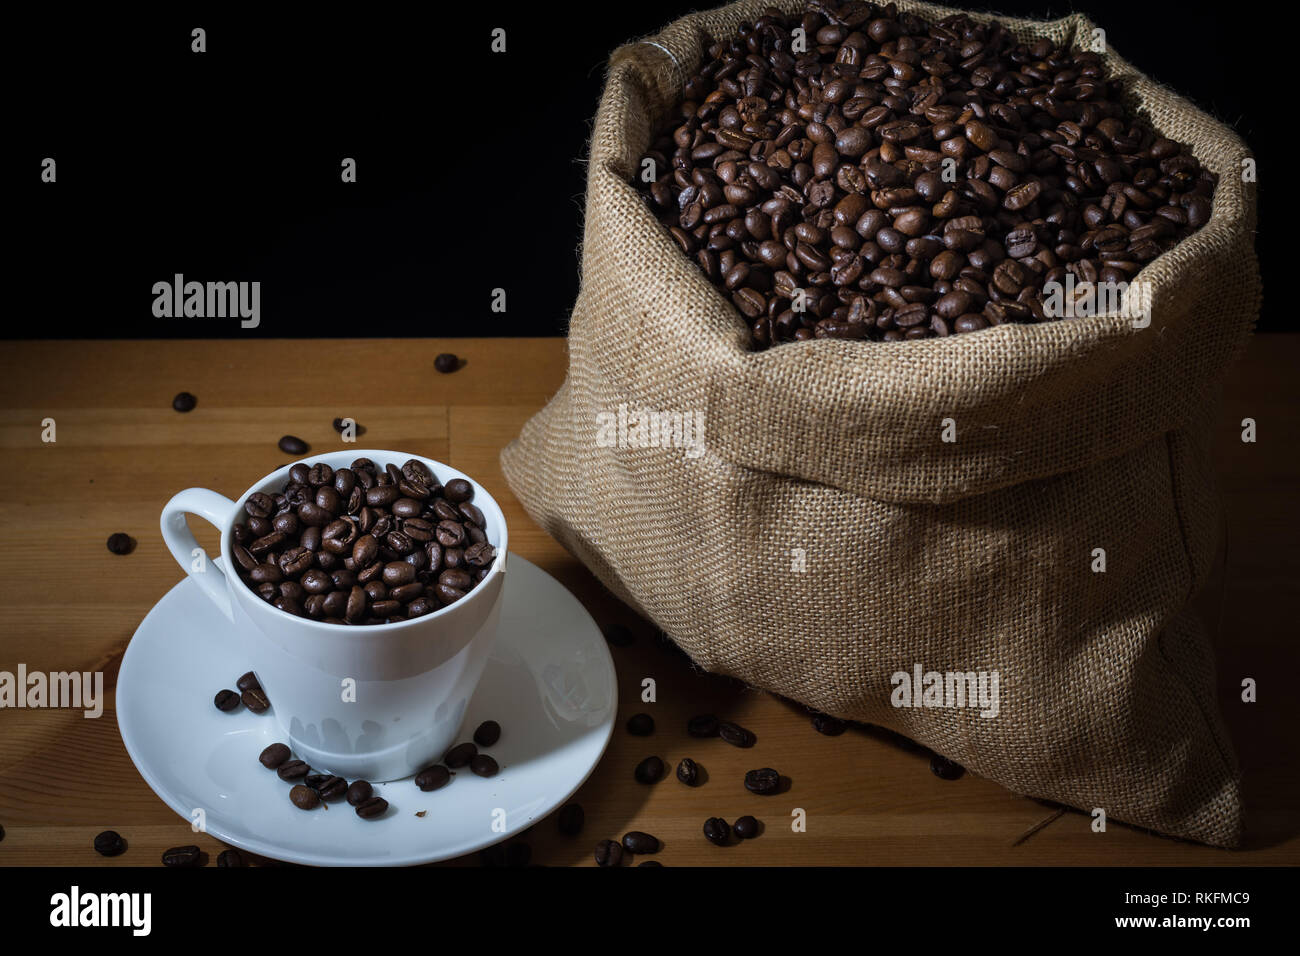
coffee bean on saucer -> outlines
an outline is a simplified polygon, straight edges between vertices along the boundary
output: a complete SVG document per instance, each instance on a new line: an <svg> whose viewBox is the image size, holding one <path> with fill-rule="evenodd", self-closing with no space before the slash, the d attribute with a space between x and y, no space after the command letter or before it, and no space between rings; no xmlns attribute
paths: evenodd
<svg viewBox="0 0 1300 956"><path fill-rule="evenodd" d="M321 804L321 798L317 791L307 786L299 784L290 789L290 798L294 805L303 810L313 810Z"/></svg>
<svg viewBox="0 0 1300 956"><path fill-rule="evenodd" d="M641 761L634 770L634 777L638 783L651 784L658 782L664 771L664 762L657 756L650 756Z"/></svg>
<svg viewBox="0 0 1300 956"><path fill-rule="evenodd" d="M689 758L683 758L679 763L676 769L676 775L678 780L682 783L688 786L694 786L698 783L699 775L699 767L693 759Z"/></svg>
<svg viewBox="0 0 1300 956"><path fill-rule="evenodd" d="M381 816L388 808L389 804L384 798L373 796L356 806L356 812L358 816L367 819L372 819Z"/></svg>
<svg viewBox="0 0 1300 956"><path fill-rule="evenodd" d="M111 534L107 541L107 547L110 552L117 555L125 555L130 553L134 549L135 541L130 536L121 532Z"/></svg>
<svg viewBox="0 0 1300 956"><path fill-rule="evenodd" d="M451 774L444 765L435 764L419 772L415 777L415 783L420 790L426 792L436 791L449 783Z"/></svg>
<svg viewBox="0 0 1300 956"><path fill-rule="evenodd" d="M191 411L196 407L197 401L196 397L187 391L183 391L176 394L173 399L172 406L175 411L185 413Z"/></svg>
<svg viewBox="0 0 1300 956"><path fill-rule="evenodd" d="M623 848L619 842L606 839L599 842L595 849L595 860L600 867L616 867L621 864L623 856Z"/></svg>
<svg viewBox="0 0 1300 956"><path fill-rule="evenodd" d="M756 736L749 730L731 722L723 721L718 724L718 735L726 742L736 747L745 748L752 747L756 741Z"/></svg>
<svg viewBox="0 0 1300 956"><path fill-rule="evenodd" d="M939 778L945 780L955 780L964 775L965 769L960 765L935 753L931 758L930 765L931 771Z"/></svg>
<svg viewBox="0 0 1300 956"><path fill-rule="evenodd" d="M689 736L697 738L710 738L718 736L720 724L718 718L713 715L707 714L693 717L688 720L687 731Z"/></svg>
<svg viewBox="0 0 1300 956"><path fill-rule="evenodd" d="M233 691L228 689L223 689L216 694L214 698L214 705L221 711L228 712L234 710L239 704L241 699L240 695Z"/></svg>
<svg viewBox="0 0 1300 956"><path fill-rule="evenodd" d="M445 754L443 764L452 769L458 769L467 765L477 753L477 746L471 742L465 742L454 747Z"/></svg>
<svg viewBox="0 0 1300 956"><path fill-rule="evenodd" d="M658 852L661 846L660 842L656 837L642 831L630 831L622 838L622 845L627 852L638 854L652 854Z"/></svg>
<svg viewBox="0 0 1300 956"><path fill-rule="evenodd" d="M746 815L737 819L733 825L732 830L736 837L743 840L752 839L758 835L758 822L754 816Z"/></svg>
<svg viewBox="0 0 1300 956"><path fill-rule="evenodd" d="M646 713L637 713L628 719L626 726L629 733L636 736L647 736L653 733L655 728L655 724L652 716Z"/></svg>
<svg viewBox="0 0 1300 956"><path fill-rule="evenodd" d="M247 861L237 849L229 848L220 853L217 858L217 868L247 867Z"/></svg>
<svg viewBox="0 0 1300 956"><path fill-rule="evenodd" d="M299 780L303 779L310 773L311 769L307 763L298 759L293 759L281 764L277 769L277 773L280 779L287 781Z"/></svg>
<svg viewBox="0 0 1300 956"><path fill-rule="evenodd" d="M263 714L270 706L269 700L263 691L259 688L251 688L243 692L241 696L242 701L247 708L255 714Z"/></svg>
<svg viewBox="0 0 1300 956"><path fill-rule="evenodd" d="M827 736L838 736L844 733L847 727L846 722L826 714L818 713L812 716L812 726L817 732Z"/></svg>
<svg viewBox="0 0 1300 956"><path fill-rule="evenodd" d="M771 768L763 768L749 771L745 774L744 781L745 788L753 793L761 795L772 795L778 792L780 785L780 777L779 772Z"/></svg>
<svg viewBox="0 0 1300 956"><path fill-rule="evenodd" d="M480 724L473 734L474 740L478 746L487 747L493 746L500 739L501 727L496 721L488 720Z"/></svg>
<svg viewBox="0 0 1300 956"><path fill-rule="evenodd" d="M441 353L435 359L435 368L438 372L446 374L455 371L459 364L459 359L454 353Z"/></svg>
<svg viewBox="0 0 1300 956"><path fill-rule="evenodd" d="M603 632L606 639L609 644L616 647L624 647L629 646L634 643L635 637L631 630L622 625L615 624L606 628Z"/></svg>
<svg viewBox="0 0 1300 956"><path fill-rule="evenodd" d="M585 823L585 813L581 805L573 802L564 806L558 815L557 822L558 829L561 834L568 836L574 836L580 833Z"/></svg>
<svg viewBox="0 0 1300 956"><path fill-rule="evenodd" d="M200 864L202 854L200 848L194 845L172 847L164 851L161 858L163 865L169 867L194 867Z"/></svg>
<svg viewBox="0 0 1300 956"><path fill-rule="evenodd" d="M242 675L235 684L241 692L252 689L261 689L260 683L253 672L249 671Z"/></svg>
<svg viewBox="0 0 1300 956"><path fill-rule="evenodd" d="M718 846L723 846L727 844L730 832L730 828L726 820L715 816L706 820L703 826L703 832L706 839Z"/></svg>
<svg viewBox="0 0 1300 956"><path fill-rule="evenodd" d="M373 793L372 785L367 780L356 780L348 787L346 795L347 802L354 807L359 805L372 797Z"/></svg>
<svg viewBox="0 0 1300 956"><path fill-rule="evenodd" d="M530 844L517 842L511 844L505 848L505 865L509 867L526 867L531 860L532 853Z"/></svg>
<svg viewBox="0 0 1300 956"><path fill-rule="evenodd" d="M306 453L309 448L308 444L300 438L290 435L285 435L278 441L278 448L287 454L296 455L301 455Z"/></svg>
<svg viewBox="0 0 1300 956"><path fill-rule="evenodd" d="M291 758L291 752L287 745L278 742L270 745L263 750L259 756L259 760L266 769L277 769Z"/></svg>
<svg viewBox="0 0 1300 956"><path fill-rule="evenodd" d="M497 761L489 755L485 754L478 754L471 759L469 766L472 772L477 775L483 777L491 777L497 775L499 768Z"/></svg>
<svg viewBox="0 0 1300 956"><path fill-rule="evenodd" d="M651 867L662 868L663 864L656 860L646 860L636 865L639 867Z"/></svg>
<svg viewBox="0 0 1300 956"><path fill-rule="evenodd" d="M314 783L308 782L308 786L315 790L320 796L322 800L331 800L339 798L347 792L348 786L347 781L339 776L325 774L320 776Z"/></svg>
<svg viewBox="0 0 1300 956"><path fill-rule="evenodd" d="M122 854L126 848L125 840L115 831L107 830L98 834L93 841L94 849L103 856L112 857Z"/></svg>

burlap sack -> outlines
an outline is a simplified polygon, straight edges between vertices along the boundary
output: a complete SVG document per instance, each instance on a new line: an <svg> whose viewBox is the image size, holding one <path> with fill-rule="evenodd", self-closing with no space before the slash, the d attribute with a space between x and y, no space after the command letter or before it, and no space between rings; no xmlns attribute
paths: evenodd
<svg viewBox="0 0 1300 956"><path fill-rule="evenodd" d="M568 381L501 456L508 482L529 513L623 600L660 626L700 665L836 715L891 727L1011 789L1209 844L1238 846L1242 832L1238 770L1216 704L1210 643L1188 606L1213 561L1219 523L1206 442L1218 383L1252 328L1260 293L1253 246L1254 200L1241 178L1242 143L1228 128L1140 74L1112 51L1103 57L1112 74L1129 77L1134 102L1162 133L1192 145L1197 159L1220 176L1210 223L1141 273L1153 286L1151 327L1139 331L1123 316L1099 316L897 344L817 340L748 352L746 323L657 223L630 182L652 135L710 42L760 14L771 0L744 1L679 20L654 37L614 53L591 142L581 289L571 321ZM995 718L968 708L895 708L893 674L923 671L999 672L1001 705ZM620 409L704 415L700 447L611 447L611 419ZM1093 23L1075 15L1050 23L1004 19L1019 36L1092 37ZM921 3L900 3L928 20L954 11ZM940 440L945 418L954 424L957 441ZM1093 571L1097 548L1105 550L1105 573ZM614 427L617 446L637 443Z"/></svg>

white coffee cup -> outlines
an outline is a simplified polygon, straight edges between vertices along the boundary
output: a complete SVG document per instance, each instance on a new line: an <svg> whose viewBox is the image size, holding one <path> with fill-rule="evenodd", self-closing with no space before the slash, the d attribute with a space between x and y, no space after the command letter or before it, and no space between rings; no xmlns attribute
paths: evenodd
<svg viewBox="0 0 1300 956"><path fill-rule="evenodd" d="M454 741L497 635L507 556L507 527L499 505L481 485L447 465L418 456L379 450L349 450L311 456L303 461L343 468L359 457L371 458L381 470L389 463L399 466L413 458L423 463L443 485L456 477L470 482L496 555L486 577L463 598L430 614L404 621L372 626L342 626L286 613L265 601L233 573L232 528L246 517L243 504L252 493L276 494L285 488L293 462L258 480L235 502L209 489L191 488L176 494L163 509L160 530L177 562L231 621L243 644L239 650L269 698L284 741L316 771L379 782L406 777L439 760ZM185 520L186 512L202 516L220 531L222 567L217 567L199 547ZM239 674L212 674L212 689L232 687Z"/></svg>

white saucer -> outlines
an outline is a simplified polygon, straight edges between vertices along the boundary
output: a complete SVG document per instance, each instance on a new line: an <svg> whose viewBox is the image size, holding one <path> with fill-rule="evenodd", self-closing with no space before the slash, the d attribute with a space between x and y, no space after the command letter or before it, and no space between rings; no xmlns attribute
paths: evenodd
<svg viewBox="0 0 1300 956"><path fill-rule="evenodd" d="M615 669L602 634L583 606L560 583L532 563L512 553L502 607L500 635L466 715L458 740L469 740L478 724L491 718L503 727L499 743L486 749L502 768L494 778L479 778L463 767L442 790L424 794L408 779L374 786L391 805L382 819L361 820L345 801L330 801L327 810L300 811L288 800L289 785L258 763L261 750L281 738L271 713L218 712L213 696L250 668L231 651L230 624L188 578L178 584L150 611L134 635L121 664L116 693L118 725L128 753L149 786L188 822L198 807L204 811L206 833L226 843L271 858L311 865L406 865L440 861L476 851L517 833L553 811L577 790L594 769L611 736L617 704Z"/></svg>

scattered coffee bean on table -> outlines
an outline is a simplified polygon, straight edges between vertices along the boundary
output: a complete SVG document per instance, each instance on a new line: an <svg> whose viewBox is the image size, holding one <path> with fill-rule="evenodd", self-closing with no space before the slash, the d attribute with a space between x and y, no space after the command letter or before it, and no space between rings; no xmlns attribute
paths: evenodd
<svg viewBox="0 0 1300 956"><path fill-rule="evenodd" d="M214 704L216 708L224 712L229 712L238 707L241 701L241 696L234 691L227 689L223 689L216 694L214 698Z"/></svg>
<svg viewBox="0 0 1300 956"><path fill-rule="evenodd" d="M762 768L748 771L744 778L744 785L747 790L756 794L768 796L775 794L780 789L781 779L777 771L771 768Z"/></svg>
<svg viewBox="0 0 1300 956"><path fill-rule="evenodd" d="M94 848L101 856L112 857L122 854L126 848L125 840L115 831L107 830L98 834L93 841Z"/></svg>
<svg viewBox="0 0 1300 956"><path fill-rule="evenodd" d="M641 831L630 831L624 835L622 842L623 847L627 852L635 854L650 854L657 853L661 846L660 841L652 835Z"/></svg>
<svg viewBox="0 0 1300 956"><path fill-rule="evenodd" d="M644 784L654 784L660 780L664 771L664 762L657 756L650 756L641 761L634 770L634 777L637 782Z"/></svg>
<svg viewBox="0 0 1300 956"><path fill-rule="evenodd" d="M654 732L655 724L652 716L646 713L639 713L631 716L628 720L626 726L628 732L633 735L638 736L649 736Z"/></svg>
<svg viewBox="0 0 1300 956"><path fill-rule="evenodd" d="M241 699L244 705L254 714L261 714L266 712L270 706L269 700L263 691L259 688L252 688L242 692Z"/></svg>
<svg viewBox="0 0 1300 956"><path fill-rule="evenodd" d="M445 786L450 782L451 774L446 766L435 764L419 772L415 777L415 782L420 791L429 792L437 790Z"/></svg>
<svg viewBox="0 0 1300 956"><path fill-rule="evenodd" d="M697 738L710 738L718 736L720 723L717 717L713 715L699 715L689 719L687 726L687 732L689 736Z"/></svg>
<svg viewBox="0 0 1300 956"><path fill-rule="evenodd" d="M268 769L277 769L291 758L291 751L287 745L278 742L270 745L263 750L259 756L260 763Z"/></svg>
<svg viewBox="0 0 1300 956"><path fill-rule="evenodd" d="M3 826L4 825L0 825L0 841L3 841L5 834L5 830Z"/></svg>
<svg viewBox="0 0 1300 956"><path fill-rule="evenodd" d="M694 786L698 783L699 777L699 768L697 763L691 758L683 758L676 767L676 777L682 783L688 786Z"/></svg>
<svg viewBox="0 0 1300 956"><path fill-rule="evenodd" d="M718 726L718 735L726 742L736 747L745 748L752 747L756 741L756 736L749 730L731 722L721 721Z"/></svg>
<svg viewBox="0 0 1300 956"><path fill-rule="evenodd" d="M726 820L718 817L714 817L706 820L703 826L703 832L706 839L718 846L724 846L728 843L730 828Z"/></svg>
<svg viewBox="0 0 1300 956"><path fill-rule="evenodd" d="M557 826L560 833L567 836L576 836L582 831L585 821L585 813L581 805L573 802L564 806L558 814Z"/></svg>
<svg viewBox="0 0 1300 956"><path fill-rule="evenodd" d="M345 428L344 418L338 417L333 420L332 427L338 433L342 434ZM358 433L360 430L358 425L358 427ZM355 426L355 420L353 420Z"/></svg>
<svg viewBox="0 0 1300 956"><path fill-rule="evenodd" d="M664 867L662 863L656 860L647 860L638 864L638 867L652 867L659 868Z"/></svg>
<svg viewBox="0 0 1300 956"><path fill-rule="evenodd" d="M1159 134L1124 107L1124 78L1107 79L1100 53L1014 37L1004 26L956 13L930 25L912 13L854 3L809 2L802 13L769 12L709 48L646 156L659 175L637 184L676 243L745 317L754 349L815 338L897 341L974 332L1006 323L1037 323L1066 317L1049 307L1045 284L1123 282L1209 220L1216 178L1182 145ZM796 28L810 39L807 53L791 53Z"/></svg>
<svg viewBox="0 0 1300 956"><path fill-rule="evenodd" d="M379 817L387 810L389 805L387 801L383 798L375 796L364 801L356 806L356 812L358 816L367 819L371 819Z"/></svg>
<svg viewBox="0 0 1300 956"><path fill-rule="evenodd" d="M846 722L834 717L819 713L812 716L812 726L818 733L828 736L838 736L843 734L847 728Z"/></svg>
<svg viewBox="0 0 1300 956"><path fill-rule="evenodd" d="M490 777L495 776L498 772L499 768L496 760L489 755L485 754L478 754L471 759L469 766L472 772L481 777Z"/></svg>
<svg viewBox="0 0 1300 956"><path fill-rule="evenodd" d="M134 549L135 541L128 535L121 532L111 534L107 540L107 549L114 554L119 555L125 555L130 553Z"/></svg>
<svg viewBox="0 0 1300 956"><path fill-rule="evenodd" d="M172 406L175 411L185 413L191 411L196 407L197 401L196 397L187 391L183 391L176 394L173 399Z"/></svg>
<svg viewBox="0 0 1300 956"><path fill-rule="evenodd" d="M240 692L252 689L261 689L260 683L253 672L249 671L244 674L237 680L236 685Z"/></svg>
<svg viewBox="0 0 1300 956"><path fill-rule="evenodd" d="M286 435L279 439L278 444L279 449L287 454L296 455L301 455L307 453L309 446L307 442L296 436L290 435Z"/></svg>
<svg viewBox="0 0 1300 956"><path fill-rule="evenodd" d="M441 353L435 359L435 368L438 372L446 374L455 371L459 365L459 357L452 353Z"/></svg>
<svg viewBox="0 0 1300 956"><path fill-rule="evenodd" d="M291 788L289 796L294 805L302 810L313 810L320 806L321 798L317 791L308 786L300 784Z"/></svg>
<svg viewBox="0 0 1300 956"><path fill-rule="evenodd" d="M169 867L194 867L200 865L202 853L199 847L195 845L184 845L170 848L164 851L161 858L163 865Z"/></svg>
<svg viewBox="0 0 1300 956"><path fill-rule="evenodd" d="M732 831L738 839L746 840L755 838L758 834L758 822L754 816L746 815L737 819L732 827Z"/></svg>
<svg viewBox="0 0 1300 956"><path fill-rule="evenodd" d="M964 775L965 769L960 765L935 753L931 758L930 765L931 771L939 778L945 780L955 780Z"/></svg>
<svg viewBox="0 0 1300 956"><path fill-rule="evenodd" d="M623 847L616 841L606 839L598 842L595 849L595 860L599 867L616 867L621 864L623 857Z"/></svg>
<svg viewBox="0 0 1300 956"><path fill-rule="evenodd" d="M478 746L491 747L497 743L501 735L501 727L496 721L488 720L480 724L473 734L474 741Z"/></svg>
<svg viewBox="0 0 1300 956"><path fill-rule="evenodd" d="M444 757L443 763L448 767L454 769L459 769L469 764L472 759L477 753L477 746L471 742L466 742L453 747Z"/></svg>
<svg viewBox="0 0 1300 956"><path fill-rule="evenodd" d="M229 848L218 854L216 866L220 868L247 867L247 862L243 855L236 849Z"/></svg>
<svg viewBox="0 0 1300 956"><path fill-rule="evenodd" d="M304 779L310 773L311 769L307 763L298 759L293 759L280 764L276 769L277 774L282 780L289 781Z"/></svg>
<svg viewBox="0 0 1300 956"><path fill-rule="evenodd" d="M348 788L346 795L346 799L349 804L355 807L369 799L373 796L373 787L368 781L362 780L356 780Z"/></svg>

